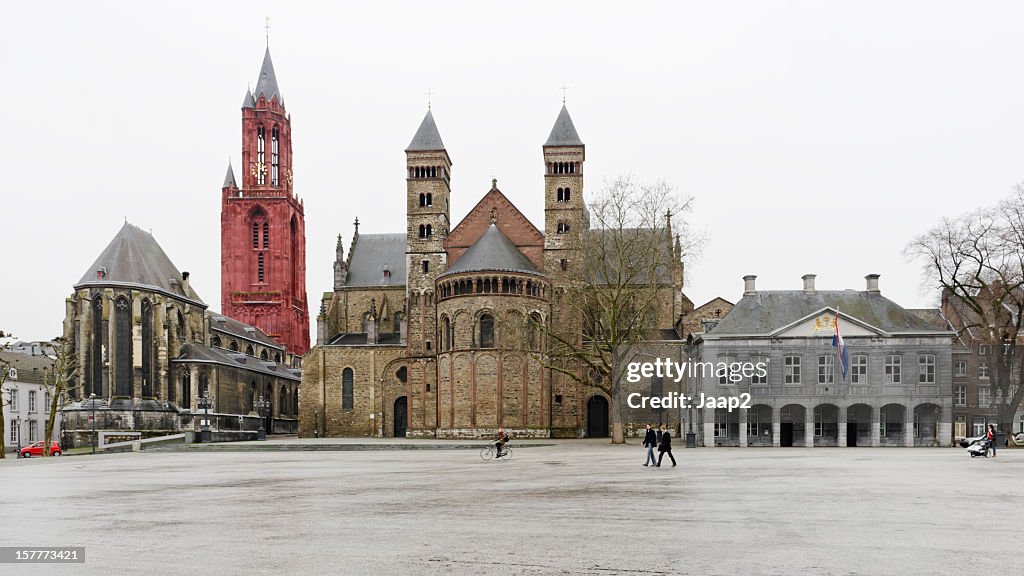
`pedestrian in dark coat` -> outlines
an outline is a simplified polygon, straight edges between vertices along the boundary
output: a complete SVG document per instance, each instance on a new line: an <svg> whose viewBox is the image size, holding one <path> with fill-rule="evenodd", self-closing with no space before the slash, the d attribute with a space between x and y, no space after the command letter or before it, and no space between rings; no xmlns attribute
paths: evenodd
<svg viewBox="0 0 1024 576"><path fill-rule="evenodd" d="M672 467L677 465L671 450L671 433L666 429L664 424L660 428L661 432L660 437L660 443L658 449L660 454L656 466L660 468L662 459L667 452L672 462Z"/></svg>
<svg viewBox="0 0 1024 576"><path fill-rule="evenodd" d="M643 466L647 466L650 464L655 464L654 449L657 445L657 439L655 430L651 426L650 424L646 424L646 431L643 445L646 449L647 455Z"/></svg>

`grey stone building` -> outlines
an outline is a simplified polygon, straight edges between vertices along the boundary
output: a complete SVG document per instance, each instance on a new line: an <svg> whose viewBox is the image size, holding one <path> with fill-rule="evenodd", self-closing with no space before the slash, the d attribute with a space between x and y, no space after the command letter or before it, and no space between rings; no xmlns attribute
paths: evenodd
<svg viewBox="0 0 1024 576"><path fill-rule="evenodd" d="M951 444L952 330L920 311L907 310L880 294L877 275L868 275L866 290L817 291L814 275L805 275L803 290L757 291L754 276L746 276L743 299L710 331L696 336L691 350L693 362L767 363L767 374L732 379L716 373L692 377L690 390L697 396L729 396L750 395L749 409L693 409L691 416L697 421L699 440L706 446L946 446ZM849 355L849 371L844 381L836 349L832 344L836 314Z"/></svg>
<svg viewBox="0 0 1024 576"><path fill-rule="evenodd" d="M51 400L50 386L52 382L53 360L46 355L33 355L0 350L0 368L7 372L1 394L3 399L2 406L6 430L2 430L2 440L9 455L13 454L16 449L44 439ZM52 440L61 440L61 420L59 412L55 421Z"/></svg>
<svg viewBox="0 0 1024 576"><path fill-rule="evenodd" d="M65 339L73 345L78 368L74 402L63 409L65 429L74 444L88 443L92 437L92 417L94 406L98 431L139 433L144 437L164 435L200 428L200 397L207 395L213 399L209 412L212 430L247 437L261 426L255 403L261 397L272 404L263 424L268 433L297 431L300 371L289 367L292 361L286 349L257 328L211 312L190 285L188 272L179 271L150 233L126 223L74 287L74 293L66 300Z"/></svg>

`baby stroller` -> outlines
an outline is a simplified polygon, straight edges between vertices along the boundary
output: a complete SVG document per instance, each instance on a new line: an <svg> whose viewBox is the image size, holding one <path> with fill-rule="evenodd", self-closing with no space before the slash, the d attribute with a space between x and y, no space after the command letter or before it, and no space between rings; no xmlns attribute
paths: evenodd
<svg viewBox="0 0 1024 576"><path fill-rule="evenodd" d="M985 438L981 438L971 443L966 449L972 458L980 456L989 457L992 451L989 441Z"/></svg>

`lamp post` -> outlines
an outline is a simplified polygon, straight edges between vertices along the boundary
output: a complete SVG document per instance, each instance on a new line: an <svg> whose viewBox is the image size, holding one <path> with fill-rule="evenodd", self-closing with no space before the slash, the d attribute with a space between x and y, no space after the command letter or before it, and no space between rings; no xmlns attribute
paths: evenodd
<svg viewBox="0 0 1024 576"><path fill-rule="evenodd" d="M260 417L260 422L257 439L260 440L266 440L266 431L264 423L265 415L266 411L270 408L270 401L265 399L261 395L255 404L255 406Z"/></svg>
<svg viewBox="0 0 1024 576"><path fill-rule="evenodd" d="M91 408L92 414L91 418L92 428L92 454L96 453L97 442L96 429L96 397L95 393L91 393L90 396Z"/></svg>
<svg viewBox="0 0 1024 576"><path fill-rule="evenodd" d="M204 410L204 417L200 433L200 443L210 443L212 440L212 434L209 423L209 410L212 406L213 402L213 398L209 396L208 391L204 391L204 394L198 398L197 405L200 408Z"/></svg>

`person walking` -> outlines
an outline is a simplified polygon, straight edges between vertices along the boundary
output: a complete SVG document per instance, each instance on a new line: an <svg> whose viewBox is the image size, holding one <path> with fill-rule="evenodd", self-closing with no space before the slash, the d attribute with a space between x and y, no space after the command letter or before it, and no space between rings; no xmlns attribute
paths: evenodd
<svg viewBox="0 0 1024 576"><path fill-rule="evenodd" d="M660 430L660 441L658 449L660 453L658 459L656 466L660 468L662 459L667 452L672 462L672 467L677 465L671 450L671 433L666 429L665 425L661 425Z"/></svg>
<svg viewBox="0 0 1024 576"><path fill-rule="evenodd" d="M657 440L655 431L650 424L646 424L646 431L643 445L646 449L646 459L643 466L647 466L650 464L655 464L654 449L657 444Z"/></svg>
<svg viewBox="0 0 1024 576"><path fill-rule="evenodd" d="M992 456L996 458L996 443L998 436L995 428L993 424L988 424L988 428L986 433L986 437L989 445L989 447L992 451Z"/></svg>

